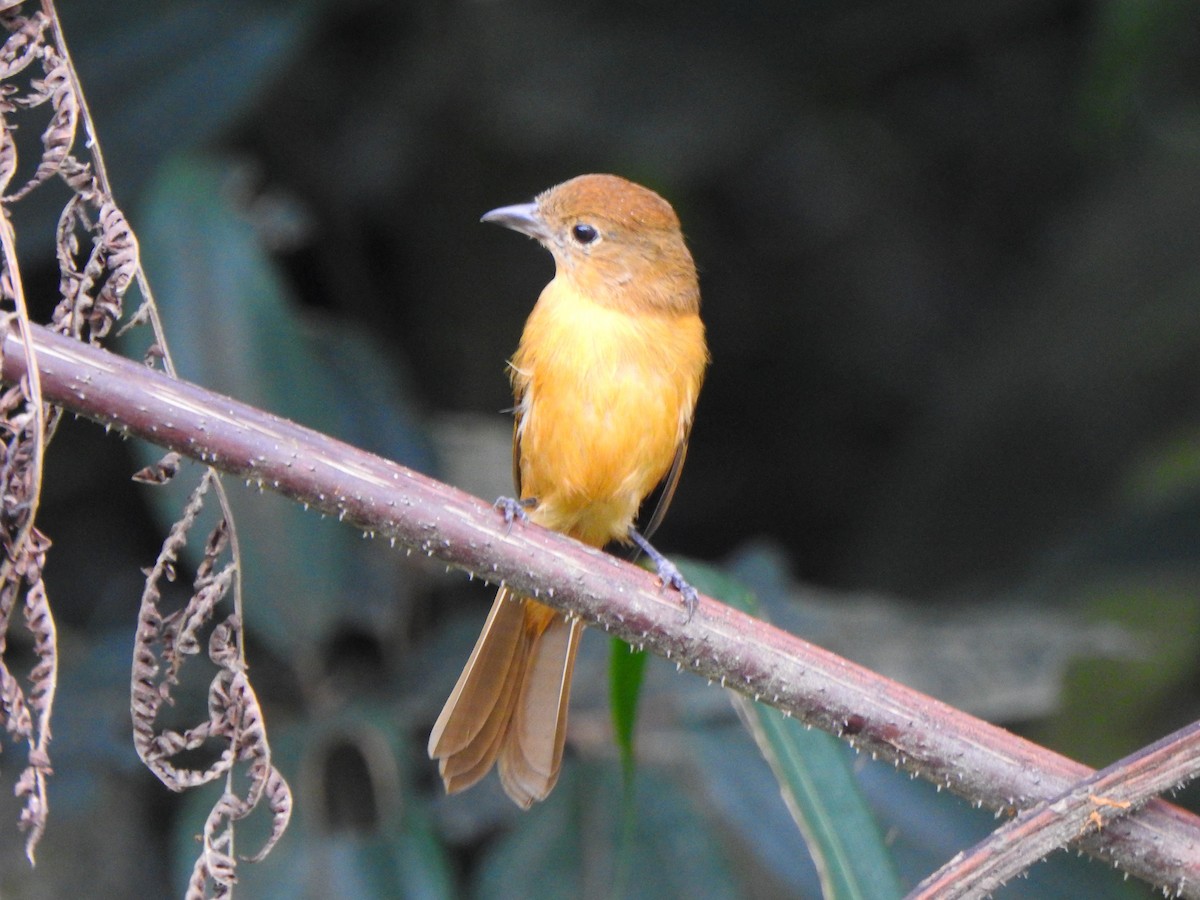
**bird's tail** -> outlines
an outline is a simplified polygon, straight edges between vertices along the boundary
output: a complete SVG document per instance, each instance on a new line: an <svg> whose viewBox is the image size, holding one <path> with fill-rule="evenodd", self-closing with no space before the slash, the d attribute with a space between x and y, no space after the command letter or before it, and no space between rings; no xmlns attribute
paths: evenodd
<svg viewBox="0 0 1200 900"><path fill-rule="evenodd" d="M501 781L508 796L524 809L547 796L557 781L564 747L571 679L583 624L533 600L515 595L501 587L475 647L431 733L428 749L431 758L439 759L439 769L448 794L464 790L480 780L498 762Z"/></svg>

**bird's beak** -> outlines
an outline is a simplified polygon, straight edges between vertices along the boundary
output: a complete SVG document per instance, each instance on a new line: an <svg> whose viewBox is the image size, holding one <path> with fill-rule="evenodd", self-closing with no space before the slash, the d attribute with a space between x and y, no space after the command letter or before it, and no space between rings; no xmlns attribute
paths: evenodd
<svg viewBox="0 0 1200 900"><path fill-rule="evenodd" d="M538 240L546 240L548 236L545 224L539 213L537 204L533 202L524 204L519 204L498 208L485 213L481 218L482 222L494 223L527 235Z"/></svg>

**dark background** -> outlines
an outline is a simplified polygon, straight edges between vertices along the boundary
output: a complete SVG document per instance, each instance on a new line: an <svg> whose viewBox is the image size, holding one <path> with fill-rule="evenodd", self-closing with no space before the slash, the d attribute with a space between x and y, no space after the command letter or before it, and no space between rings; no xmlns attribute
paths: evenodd
<svg viewBox="0 0 1200 900"><path fill-rule="evenodd" d="M956 664L923 681L899 660L896 676L926 685L977 683L960 701L1093 764L1104 764L1194 717L1200 545L1200 4L1135 2L561 3L544 0L396 3L63 2L62 14L116 188L138 234L185 376L338 433L483 494L508 473L505 362L552 263L536 246L477 223L479 215L585 171L613 171L651 186L675 204L699 267L712 356L683 482L657 542L666 550L724 565L781 602L816 603L834 646L872 665L962 646ZM486 606L487 595L363 541L336 563L292 550L289 530L266 517L261 599L249 592L254 675L296 764L285 772L320 823L296 827L325 853L341 832L380 833L379 780L337 760L372 759L362 734L386 732L411 803L437 795L421 743ZM55 877L88 879L89 853L61 849L66 834L101 859L124 858L116 889L179 883L190 856L187 816L130 757L122 679L141 578L173 513L126 482L130 448L83 424L66 429L55 448L43 524L56 541L47 578L75 664L92 673L84 708L112 707L56 759L64 811L52 815L46 853L63 862L26 872L13 829L0 868L5 896L51 896ZM488 867L519 831L507 809L432 804L427 835L457 889L489 894ZM31 280L53 292L56 276L32 235L55 205L31 198L25 257ZM758 896L798 889L777 870L764 881L742 872L731 893ZM305 794L305 773L321 767L340 786ZM398 866L375 894L414 892ZM1052 663L1029 664L1032 637L1052 643ZM313 541L323 554L345 537L327 525ZM55 716L68 735L73 695L69 686ZM585 779L586 736L566 765ZM1119 892L1119 878L1092 864L1088 876ZM946 857L967 840L946 824ZM1003 646L996 671L970 669ZM101 840L87 810L112 820ZM918 623L914 635L879 622Z"/></svg>

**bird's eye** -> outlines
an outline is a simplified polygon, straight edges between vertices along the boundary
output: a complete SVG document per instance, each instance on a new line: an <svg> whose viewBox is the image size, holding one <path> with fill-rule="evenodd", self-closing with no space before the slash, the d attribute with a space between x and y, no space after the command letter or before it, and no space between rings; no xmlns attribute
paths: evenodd
<svg viewBox="0 0 1200 900"><path fill-rule="evenodd" d="M574 240L581 245L587 245L593 243L599 236L595 227L585 223L579 223L571 227L571 234Z"/></svg>

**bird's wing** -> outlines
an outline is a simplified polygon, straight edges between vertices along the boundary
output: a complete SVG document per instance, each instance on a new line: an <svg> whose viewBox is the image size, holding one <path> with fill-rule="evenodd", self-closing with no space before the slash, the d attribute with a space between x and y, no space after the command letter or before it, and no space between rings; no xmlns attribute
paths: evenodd
<svg viewBox="0 0 1200 900"><path fill-rule="evenodd" d="M520 455L520 414L518 411L514 417L512 444L512 474L515 493L515 497L518 501L522 498Z"/></svg>
<svg viewBox="0 0 1200 900"><path fill-rule="evenodd" d="M686 456L691 427L690 422L687 430L684 434L676 450L671 466L658 487L658 498L653 511L645 527L641 531L642 535L648 540L654 533L662 521L669 507L675 493Z"/></svg>

